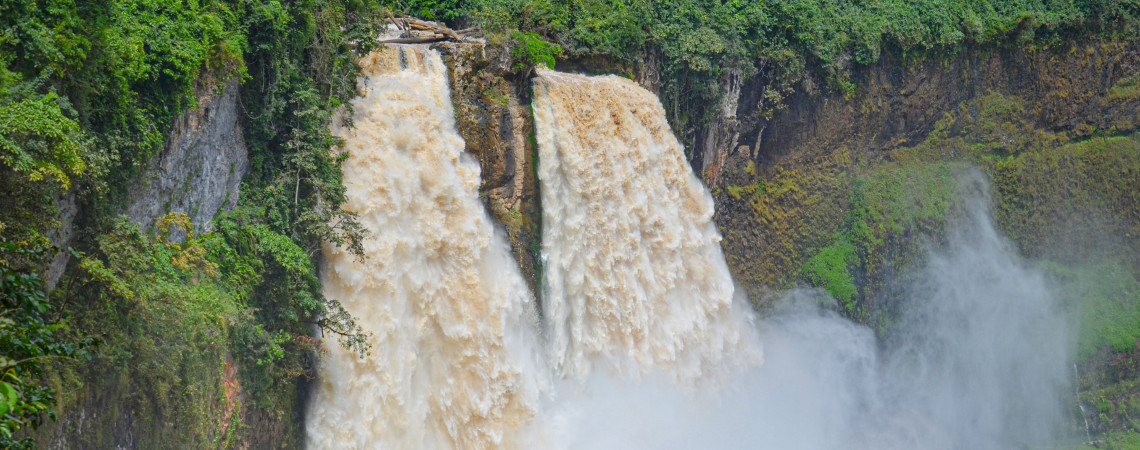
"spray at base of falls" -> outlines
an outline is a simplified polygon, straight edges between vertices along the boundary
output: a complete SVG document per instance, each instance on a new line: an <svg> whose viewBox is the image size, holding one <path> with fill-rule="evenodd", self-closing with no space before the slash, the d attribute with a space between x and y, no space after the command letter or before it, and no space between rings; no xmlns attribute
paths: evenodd
<svg viewBox="0 0 1140 450"><path fill-rule="evenodd" d="M533 301L502 239L497 235L478 198L479 166L463 153L464 144L456 130L445 67L438 53L421 47L382 47L360 61L365 73L359 84L360 96L352 102L354 128L336 127L349 158L342 164L347 201L344 207L355 213L371 235L363 244L368 258L362 262L336 247L328 247L322 277L326 296L339 299L371 336L371 354L362 358L334 345L326 345L319 372L320 379L306 421L309 448L490 448L523 446L520 433L534 416L543 368L538 362Z"/></svg>
<svg viewBox="0 0 1140 450"><path fill-rule="evenodd" d="M1066 357L1070 352L1066 320L1039 273L1026 267L1002 239L989 218L989 185L979 171L959 176L965 220L954 225L945 250L931 252L927 267L905 282L902 316L888 339L880 345L871 331L834 313L835 301L821 292L790 291L779 312L752 328L750 317L734 308L732 282L719 247L720 236L711 220L713 202L687 164L656 97L630 80L613 76L587 77L540 70L535 83L535 115L544 211L543 248L546 253L545 325L553 344L552 357L559 376L586 378L585 389L561 389L562 398L544 407L543 414L557 419L570 448L997 449L1048 445L1064 439L1063 397L1069 392ZM660 374L648 380L599 376L596 365L620 374ZM661 382L660 378L692 381L704 389L691 390L692 383ZM764 344L764 364L758 366L759 342Z"/></svg>
<svg viewBox="0 0 1140 450"><path fill-rule="evenodd" d="M350 155L344 166L349 208L374 235L365 245L369 258L362 262L330 246L322 276L327 296L341 300L373 336L373 355L361 358L328 345L307 421L310 448L569 448L990 449L1038 447L1063 440L1063 397L1069 392L1067 323L1039 273L1025 266L994 229L989 217L987 187L976 173L963 178L968 215L943 250L932 250L927 267L906 282L904 310L891 337L880 343L869 329L840 317L831 298L819 291L792 290L773 316L757 322L736 293L719 246L711 197L692 173L655 97L628 80L540 71L535 83L535 115L544 211L545 305L541 331L526 286L478 200L478 167L462 154L463 142L455 131L444 68L435 52L413 47L388 47L366 57L352 129L337 129Z"/></svg>
<svg viewBox="0 0 1140 450"><path fill-rule="evenodd" d="M1068 320L1049 290L1041 273L1027 266L998 234L989 217L988 186L977 171L961 175L966 219L954 225L944 249L931 249L927 266L908 277L901 288L903 310L889 336L880 342L870 329L839 316L836 301L820 290L794 290L787 292L774 313L758 323L759 339L764 345L764 363L717 380L717 389L693 394L675 384L652 379L637 381L591 376L582 389L568 391L556 404L544 405L543 415L557 418L568 449L687 448L812 450L853 449L866 450L1060 448L1077 440L1073 422L1065 416L1072 390L1067 358L1072 353Z"/></svg>

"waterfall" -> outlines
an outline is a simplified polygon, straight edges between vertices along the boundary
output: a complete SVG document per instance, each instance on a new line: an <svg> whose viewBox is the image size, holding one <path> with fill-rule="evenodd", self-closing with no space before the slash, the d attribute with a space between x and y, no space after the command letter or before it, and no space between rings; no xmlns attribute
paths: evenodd
<svg viewBox="0 0 1140 450"><path fill-rule="evenodd" d="M544 326L550 340L553 366L560 376L583 377L595 371L595 365L618 374L637 376L652 368L681 381L725 373L760 361L761 351L751 331L751 315L738 297L719 244L721 237L712 220L714 204L710 194L689 168L681 145L673 135L658 98L630 80L614 76L585 77L540 69L534 83L534 112L543 208L543 249L545 256Z"/></svg>
<svg viewBox="0 0 1140 450"><path fill-rule="evenodd" d="M354 127L335 127L349 158L342 164L347 201L343 207L355 213L371 235L363 244L368 257L362 261L334 246L326 248L322 278L326 296L339 299L371 335L371 354L362 358L329 342L324 343L316 391L306 420L309 448L485 448L518 447L523 432L535 414L542 365L537 360L533 300L501 236L496 233L478 198L479 166L463 152L464 143L456 130L445 67L438 53L421 47L384 47L359 61L363 69L358 98L352 102Z"/></svg>
<svg viewBox="0 0 1140 450"><path fill-rule="evenodd" d="M534 82L534 111L543 211L544 313L540 324L532 297L478 198L479 166L465 154L454 121L445 68L438 54L421 46L385 47L361 60L360 96L352 102L354 127L335 127L349 158L343 164L348 209L369 229L364 261L329 245L321 271L327 297L339 299L371 335L372 354L361 357L326 342L306 427L309 448L575 448L984 449L1042 447L1065 439L1061 425L1067 393L1067 324L1042 275L1020 259L991 224L986 181L975 172L962 178L965 223L954 226L944 247L930 250L927 267L899 280L902 310L887 340L879 340L869 328L839 317L833 300L820 291L790 290L770 317L757 321L737 292L720 249L711 196L692 172L655 96L629 80L612 76L590 77L539 70Z"/></svg>

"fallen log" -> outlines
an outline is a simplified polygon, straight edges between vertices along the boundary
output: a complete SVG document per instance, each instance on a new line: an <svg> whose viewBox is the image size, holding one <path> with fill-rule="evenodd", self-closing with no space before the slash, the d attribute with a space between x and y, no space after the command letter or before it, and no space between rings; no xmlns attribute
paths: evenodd
<svg viewBox="0 0 1140 450"><path fill-rule="evenodd" d="M433 36L413 37L389 39L380 41L382 43L407 44L430 43L445 41L449 39L449 36L439 35L435 35Z"/></svg>
<svg viewBox="0 0 1140 450"><path fill-rule="evenodd" d="M408 17L401 17L397 18L391 17L387 21L394 24L400 29L405 30L410 34L413 30L426 31L443 36L443 39L418 37L406 37L383 41L389 43L415 43L436 42L449 39L459 42L463 40L460 33L477 31L478 27L462 30L458 33L450 28L434 23Z"/></svg>
<svg viewBox="0 0 1140 450"><path fill-rule="evenodd" d="M405 19L408 26L412 29L435 32L434 33L446 35L457 41L461 41L462 40L456 32L449 28L432 23L408 18L410 19Z"/></svg>

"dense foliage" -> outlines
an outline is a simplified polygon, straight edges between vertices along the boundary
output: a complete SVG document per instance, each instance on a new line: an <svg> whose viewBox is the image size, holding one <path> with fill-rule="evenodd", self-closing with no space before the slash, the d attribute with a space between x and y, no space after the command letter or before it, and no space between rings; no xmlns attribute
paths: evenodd
<svg viewBox="0 0 1140 450"><path fill-rule="evenodd" d="M106 415L136 413L138 429L157 430L142 443L156 448L176 441L204 447L228 446L241 430L239 396L271 414L270 421L295 423L298 384L310 373L314 326L358 352L367 352L363 333L339 303L322 295L315 264L326 241L362 256L363 228L340 206L346 199L329 123L355 90L355 57L370 49L373 34L389 11L462 25L477 25L511 47L516 71L567 59L603 58L632 72L660 73L661 91L672 125L691 143L714 116L727 84L752 83L757 120L771 117L795 91L857 94L851 68L896 52L901 57L958 49L963 44L1046 46L1088 30L1131 35L1140 6L1133 0L902 1L544 0L4 0L0 6L0 251L0 447L27 445L26 436L55 408L77 410L110 398ZM833 205L812 224L823 237L798 240L815 251L798 260L773 259L807 283L826 288L842 300L845 313L863 321L875 320L865 298L875 295L882 269L903 262L893 249L913 233L936 229L947 209L950 164L928 164L925 169L806 174L843 193L839 207L817 199L831 191L796 186L794 171L781 172L774 181L725 188L772 223L793 227L778 202ZM217 217L210 230L194 230L184 215L167 215L152 229L141 229L119 217L136 177L161 149L174 119L206 96L239 85L244 128L252 162L237 209ZM1026 133L1026 124L1004 119L984 123L957 116L940 125L927 146L945 146L950 141L973 150L970 157L998 177L998 206L1015 236L1030 244L1043 219L1026 213L1055 206L1024 207L1015 198L1060 199L1056 192L1038 192L1046 165L1079 173L1111 173L1109 166L1135 167L1134 139L1068 145L1054 135ZM1135 346L1136 309L1119 314L1117 298L1096 286L1136 284L1118 270L1073 268L1063 264L1054 270L1073 292L1088 298L1087 317L1119 316L1106 334L1090 333L1085 356L1105 347L1123 351ZM41 278L54 252L42 251L58 224L60 201L80 204L71 268L50 297ZM1086 195L1124 202L1129 192L1111 187L1128 173L1091 182ZM983 118L1022 115L1024 105L994 97L983 106ZM1137 97L1137 77L1115 85L1108 96L1117 100ZM106 446L111 429L79 432L91 447ZM75 363L97 339L105 342L89 362ZM1029 136L1011 146L1004 135ZM228 372L237 364L240 389ZM230 422L204 425L217 416Z"/></svg>
<svg viewBox="0 0 1140 450"><path fill-rule="evenodd" d="M1129 0L1095 0L1078 2L1049 0L981 1L943 0L904 1L900 0L860 1L807 0L754 1L690 0L413 0L397 2L395 9L432 18L476 24L489 31L507 33L516 30L534 33L563 47L568 57L602 56L661 73L662 97L675 129L688 140L713 117L726 84L753 79L759 92L757 112L765 117L783 105L787 96L797 88L810 93L829 88L854 95L856 85L849 79L854 65L876 63L885 52L896 51L904 55L939 50L953 51L959 44L1042 45L1097 29L1115 33L1134 33L1139 5Z"/></svg>
<svg viewBox="0 0 1140 450"><path fill-rule="evenodd" d="M334 111L355 93L356 57L370 48L370 36L382 19L377 3L364 1L194 0L18 0L0 2L0 190L0 242L13 251L45 247L58 226L60 200L79 204L71 268L49 300L36 273L45 273L51 252L27 253L14 281L6 281L0 355L2 375L0 408L6 408L3 436L10 439L51 409L57 393L64 409L92 401L90 381L101 383L102 395L121 395L126 409L171 411L170 416L147 419L157 428L176 426L183 442L216 443L225 430L196 427L208 414L202 409L173 407L177 404L215 405L216 397L193 384L212 383L222 361L232 356L240 366L245 395L281 418L293 415L297 382L310 372L314 325L337 336L345 346L367 352L361 331L336 300L323 298L314 266L323 242L332 242L360 255L363 231L353 216L339 209L344 197L338 158L329 151L337 142L328 130ZM184 215L168 215L151 230L141 230L119 218L135 178L161 149L174 119L204 97L238 85L253 169L245 179L239 208L219 219L214 230L197 236ZM15 346L22 335L39 336L46 342L84 342L92 335L106 340L92 364L79 365L30 356ZM70 356L78 347L68 345L40 352ZM119 384L125 380L145 386L141 396ZM106 445L101 432L87 436L94 447ZM17 270L10 258L3 261L4 274ZM15 314L29 304L37 315ZM37 318L51 316L51 326Z"/></svg>
<svg viewBox="0 0 1140 450"><path fill-rule="evenodd" d="M59 333L66 330L66 326L55 321L49 314L49 305L43 289L42 281L29 267L42 250L32 250L4 243L0 245L0 448L30 448L33 444L30 439L17 433L24 428L36 428L48 417L55 418L56 399L54 390L37 382L43 371L44 363L53 358L89 357L87 350L94 341L90 338L68 341L57 338Z"/></svg>

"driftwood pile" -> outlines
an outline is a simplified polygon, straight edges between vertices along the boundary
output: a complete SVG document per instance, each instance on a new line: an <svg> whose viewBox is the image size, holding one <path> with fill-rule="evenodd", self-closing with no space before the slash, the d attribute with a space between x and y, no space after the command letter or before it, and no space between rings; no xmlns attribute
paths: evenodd
<svg viewBox="0 0 1140 450"><path fill-rule="evenodd" d="M388 18L389 23L397 27L401 32L400 37L380 41L386 43L400 43L404 44L429 43L448 41L462 42L473 34L479 32L481 27L476 27L459 30L454 30L440 24L408 17Z"/></svg>

